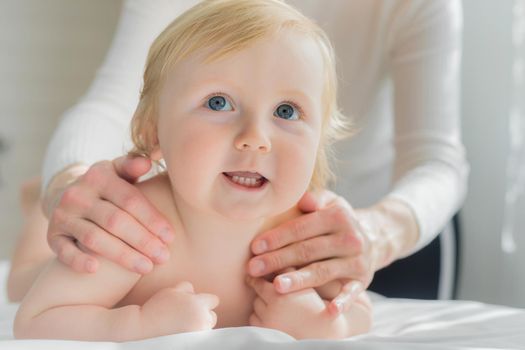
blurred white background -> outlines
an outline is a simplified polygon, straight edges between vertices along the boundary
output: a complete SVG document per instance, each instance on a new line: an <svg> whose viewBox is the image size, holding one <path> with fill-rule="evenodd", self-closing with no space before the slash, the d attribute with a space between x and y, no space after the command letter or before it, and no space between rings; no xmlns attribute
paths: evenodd
<svg viewBox="0 0 525 350"><path fill-rule="evenodd" d="M80 1L58 0L0 0L0 137L7 149L0 154L0 258L8 258L22 219L18 204L18 186L26 179L40 173L45 148L51 135L61 116L87 89L110 44L118 20L121 0L100 0Z"/></svg>
<svg viewBox="0 0 525 350"><path fill-rule="evenodd" d="M462 263L459 293L460 298L525 307L525 195L524 191L525 179L525 89L524 83L525 37L525 0L464 0L464 33L462 103L463 138L471 168L468 196L461 212L463 231ZM503 252L502 247L502 232L505 220L515 243L515 252ZM514 192L516 203L512 204L513 189L522 190ZM512 160L511 155L520 157ZM514 109L514 118L510 115ZM515 178L518 173L522 178ZM514 213L514 219L509 215Z"/></svg>
<svg viewBox="0 0 525 350"><path fill-rule="evenodd" d="M464 49L462 95L463 136L471 167L469 191L461 216L462 235L459 298L525 307L525 195L522 190L525 179L525 148L522 144L521 159L511 160L511 146L525 137L525 115L515 114L514 124L509 124L512 109L524 112L525 90L523 79L525 45L519 46L516 23L517 4L521 4L522 38L525 34L525 0L464 0ZM121 0L99 0L81 1L59 0L0 0L0 139L6 147L0 154L0 259L8 259L22 221L18 198L18 189L23 180L40 173L44 151L50 136L61 116L86 90L110 43L118 18ZM514 251L504 252L501 245L504 220L512 230L515 246ZM521 192L512 197L509 191L516 182L516 175L520 168L511 166L522 166Z"/></svg>

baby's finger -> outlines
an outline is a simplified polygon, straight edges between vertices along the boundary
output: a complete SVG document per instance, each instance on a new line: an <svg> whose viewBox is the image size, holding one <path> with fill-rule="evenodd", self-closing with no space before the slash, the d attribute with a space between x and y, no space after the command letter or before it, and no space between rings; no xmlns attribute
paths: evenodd
<svg viewBox="0 0 525 350"><path fill-rule="evenodd" d="M363 283L356 280L352 280L347 283L343 286L342 290L338 296L331 301L328 308L330 313L334 314L334 315L348 311L353 302L354 302L360 293L364 291Z"/></svg>
<svg viewBox="0 0 525 350"><path fill-rule="evenodd" d="M249 318L249 325L251 326L260 327L264 327L262 322L260 318L254 313L251 314Z"/></svg>
<svg viewBox="0 0 525 350"><path fill-rule="evenodd" d="M265 314L265 310L267 309L267 304L260 298L256 298L254 301L253 305L254 311L257 315L261 315Z"/></svg>
<svg viewBox="0 0 525 350"><path fill-rule="evenodd" d="M254 278L250 276L246 276L246 283L254 289L254 290L264 302L269 303L270 301L276 293L274 290L273 284L269 282L262 278Z"/></svg>
<svg viewBox="0 0 525 350"><path fill-rule="evenodd" d="M181 292L194 293L194 288L191 282L187 281L180 281L182 282L178 282L173 288L174 289Z"/></svg>
<svg viewBox="0 0 525 350"><path fill-rule="evenodd" d="M210 311L211 321L212 319L211 324L211 328L214 328L216 326L217 322L217 315L214 311Z"/></svg>
<svg viewBox="0 0 525 350"><path fill-rule="evenodd" d="M198 296L205 304L210 310L213 309L214 309L219 305L220 301L219 297L217 295L208 293L199 293Z"/></svg>

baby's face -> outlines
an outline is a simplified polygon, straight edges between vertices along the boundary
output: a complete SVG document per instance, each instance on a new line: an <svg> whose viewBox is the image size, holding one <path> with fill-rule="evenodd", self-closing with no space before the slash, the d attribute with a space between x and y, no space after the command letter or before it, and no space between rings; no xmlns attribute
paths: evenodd
<svg viewBox="0 0 525 350"><path fill-rule="evenodd" d="M178 64L164 86L159 103L158 137L160 148L156 155L164 157L172 186L175 192L192 206L206 212L214 212L233 219L251 219L279 214L294 206L308 187L313 171L320 138L324 66L321 55L315 42L293 31L285 31L278 37L265 39L243 50L207 64L203 63L202 55L193 55Z"/></svg>

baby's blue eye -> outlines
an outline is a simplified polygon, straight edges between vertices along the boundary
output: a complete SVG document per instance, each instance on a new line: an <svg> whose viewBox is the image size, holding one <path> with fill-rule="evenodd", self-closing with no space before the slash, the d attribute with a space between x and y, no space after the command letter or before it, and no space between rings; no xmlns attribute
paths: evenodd
<svg viewBox="0 0 525 350"><path fill-rule="evenodd" d="M218 111L231 111L232 109L231 105L230 104L227 100L227 99L222 96L214 96L207 100L207 106L213 110ZM228 109L223 109L226 108Z"/></svg>
<svg viewBox="0 0 525 350"><path fill-rule="evenodd" d="M296 108L289 104L283 104L279 105L274 114L275 116L280 117L287 120L298 120L299 118Z"/></svg>

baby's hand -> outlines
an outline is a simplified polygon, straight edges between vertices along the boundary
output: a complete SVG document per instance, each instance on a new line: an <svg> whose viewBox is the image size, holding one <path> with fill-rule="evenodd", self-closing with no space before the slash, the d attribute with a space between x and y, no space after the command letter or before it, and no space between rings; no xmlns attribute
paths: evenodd
<svg viewBox="0 0 525 350"><path fill-rule="evenodd" d="M212 309L216 308L219 303L219 299L215 294L201 293L195 293L192 283L184 281L179 283L174 287L161 289L150 298L142 307L142 312L144 320L144 326L152 330L150 336L158 336L176 333L205 330L213 329L217 322L217 315Z"/></svg>
<svg viewBox="0 0 525 350"><path fill-rule="evenodd" d="M327 309L328 302L322 299L313 288L308 288L294 292L283 294L276 292L273 284L267 281L263 278L255 278L248 276L246 282L254 289L257 294L253 305L254 309L252 314L249 319L249 325L254 326L272 328L288 333L297 339L312 338L321 338L340 339L348 336L348 326L346 318L341 314L335 317L330 314Z"/></svg>

